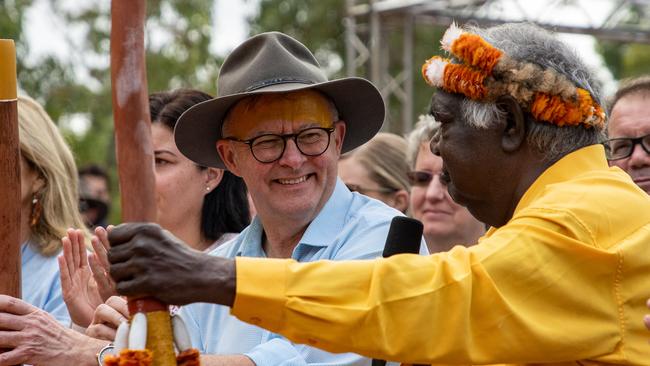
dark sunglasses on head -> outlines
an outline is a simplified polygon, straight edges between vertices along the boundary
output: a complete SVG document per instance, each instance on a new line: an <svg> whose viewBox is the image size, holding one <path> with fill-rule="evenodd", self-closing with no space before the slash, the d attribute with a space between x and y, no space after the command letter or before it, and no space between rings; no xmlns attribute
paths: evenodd
<svg viewBox="0 0 650 366"><path fill-rule="evenodd" d="M408 171L407 175L409 182L412 186L425 186L429 184L433 178L434 174L430 172L424 171Z"/></svg>

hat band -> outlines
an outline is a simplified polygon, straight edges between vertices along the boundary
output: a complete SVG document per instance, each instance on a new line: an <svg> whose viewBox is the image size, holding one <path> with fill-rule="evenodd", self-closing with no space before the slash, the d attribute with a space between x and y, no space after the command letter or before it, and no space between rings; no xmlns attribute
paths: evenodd
<svg viewBox="0 0 650 366"><path fill-rule="evenodd" d="M266 87L279 84L294 83L306 84L308 85L315 84L315 82L311 80L298 78L289 78L283 77L285 78L276 78L264 80L253 84L241 92L248 92L260 89Z"/></svg>

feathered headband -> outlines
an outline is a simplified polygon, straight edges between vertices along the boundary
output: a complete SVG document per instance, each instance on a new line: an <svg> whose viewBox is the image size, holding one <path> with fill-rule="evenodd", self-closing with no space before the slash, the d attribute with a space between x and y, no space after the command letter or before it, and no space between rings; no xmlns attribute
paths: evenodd
<svg viewBox="0 0 650 366"><path fill-rule="evenodd" d="M551 68L544 69L535 64L514 59L490 44L478 35L466 32L453 23L441 39L442 48L462 62L457 64L450 59L435 56L426 61L422 68L423 77L428 84L451 93L460 93L471 99L481 101L492 101L501 96L510 95L515 98L525 111L529 111L535 119L552 123L558 126L575 126L581 124L587 127L604 128L605 114L603 110L593 99L588 91L577 87L564 76Z"/></svg>

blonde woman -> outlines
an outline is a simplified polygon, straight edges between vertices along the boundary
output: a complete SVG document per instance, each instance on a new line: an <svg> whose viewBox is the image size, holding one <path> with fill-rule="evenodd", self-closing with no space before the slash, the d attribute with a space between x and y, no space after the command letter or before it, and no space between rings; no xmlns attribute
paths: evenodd
<svg viewBox="0 0 650 366"><path fill-rule="evenodd" d="M405 213L409 206L409 184L407 174L409 169L405 153L407 145L406 140L400 136L390 133L379 133L364 145L346 154L342 155L339 161L338 175L351 191L356 191L367 196L377 199L398 210Z"/></svg>
<svg viewBox="0 0 650 366"><path fill-rule="evenodd" d="M69 324L69 316L62 295L57 257L61 250L61 238L66 235L67 227L85 228L78 209L77 173L73 156L53 122L42 107L29 97L18 97L18 108L19 132L21 158L21 217L22 295L25 301L52 314L60 323Z"/></svg>
<svg viewBox="0 0 650 366"><path fill-rule="evenodd" d="M454 202L447 191L447 187L439 177L442 170L442 159L431 152L429 144L432 138L441 125L430 116L420 116L419 121L408 137L408 160L411 170L408 174L411 185L411 195L410 206L412 216L422 222L424 226L424 236L430 253L447 251L456 245L470 246L476 243L478 238L485 233L485 225L472 216L466 208Z"/></svg>

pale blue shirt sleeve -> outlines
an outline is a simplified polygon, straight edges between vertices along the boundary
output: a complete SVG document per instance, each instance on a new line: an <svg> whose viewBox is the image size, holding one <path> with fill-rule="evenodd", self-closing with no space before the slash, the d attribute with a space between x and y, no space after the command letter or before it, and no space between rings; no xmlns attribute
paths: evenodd
<svg viewBox="0 0 650 366"><path fill-rule="evenodd" d="M34 248L33 244L28 243L24 243L21 248L21 256L22 266L21 270L22 288L22 296L25 301L49 313L55 317L58 322L65 326L70 326L71 322L67 308L63 299L57 256L43 256Z"/></svg>

